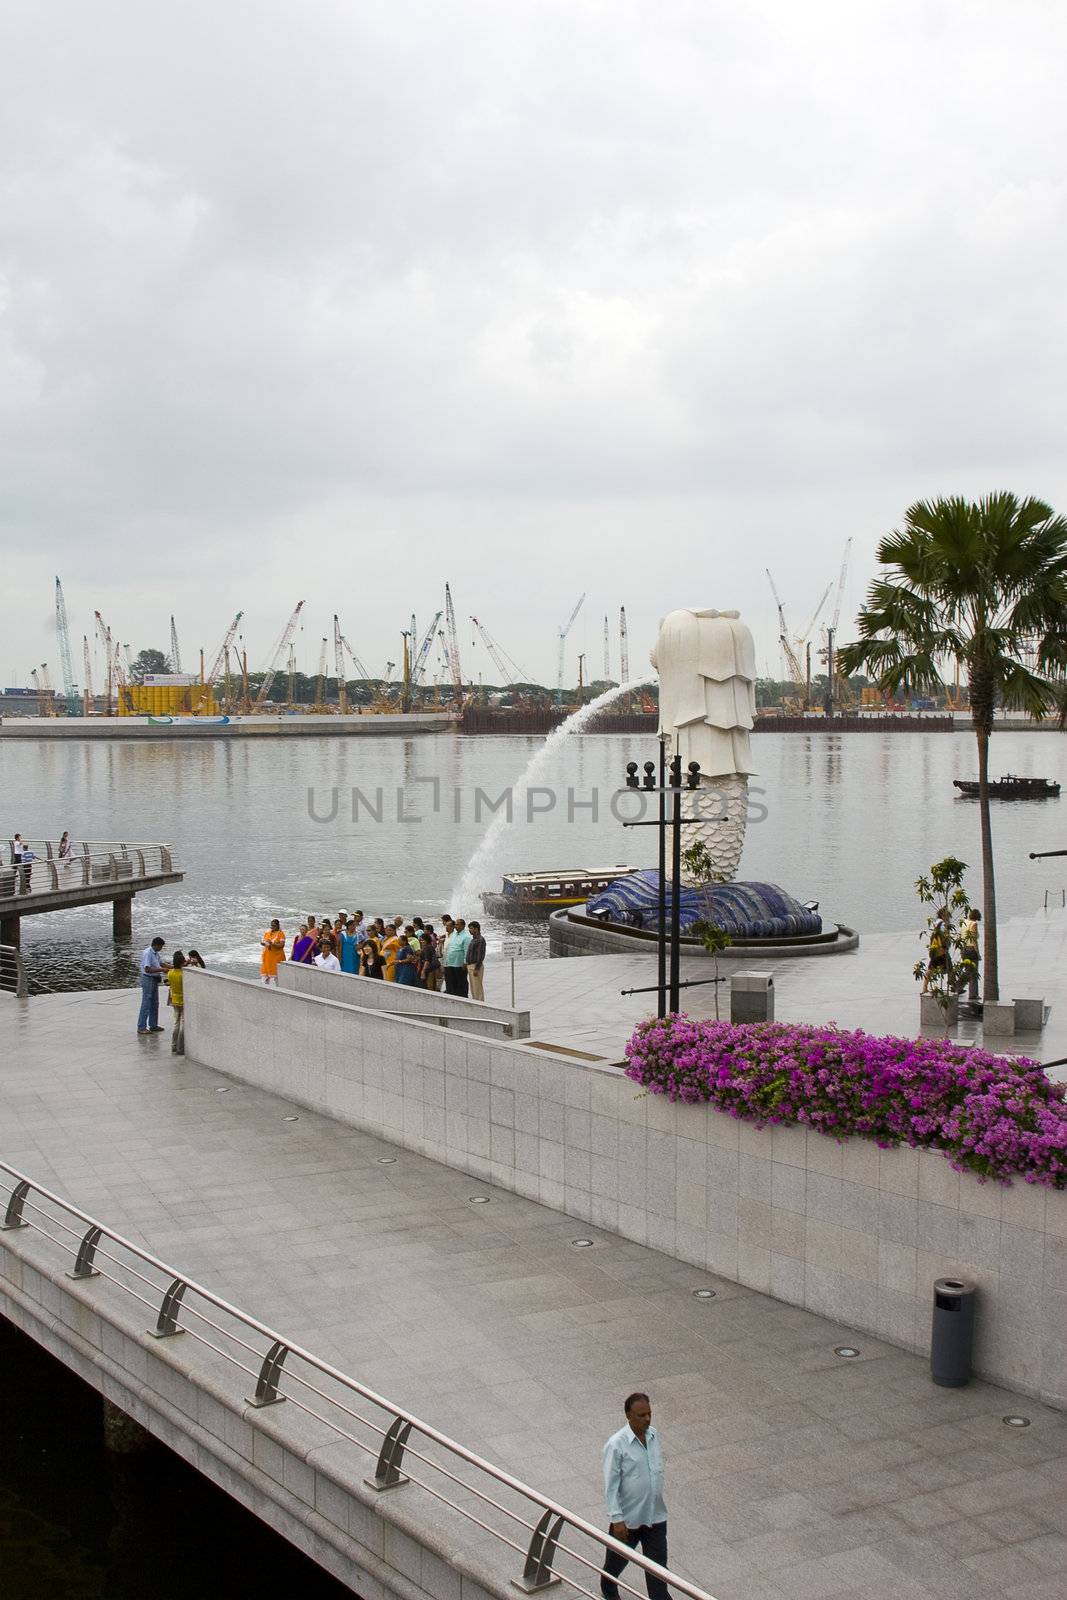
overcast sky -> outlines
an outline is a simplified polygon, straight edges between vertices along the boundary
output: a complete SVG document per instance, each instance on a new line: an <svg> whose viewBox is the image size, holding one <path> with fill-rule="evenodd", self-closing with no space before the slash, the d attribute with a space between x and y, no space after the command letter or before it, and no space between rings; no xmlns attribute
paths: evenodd
<svg viewBox="0 0 1067 1600"><path fill-rule="evenodd" d="M854 538L842 636L871 575L874 545L916 497L1008 487L1067 507L1064 448L1064 9L1058 0L482 0L208 0L9 4L0 63L0 528L3 545L0 679L25 683L34 662L58 663L52 619L53 574L63 577L77 650L97 607L132 649L167 644L173 610L187 659L216 650L231 615L242 608L250 667L262 666L297 599L306 600L300 664L312 669L334 611L372 671L394 658L411 611L427 624L451 580L469 669L496 677L466 620L472 611L530 672L554 679L557 627L587 592L568 650L568 682L583 649L588 677L601 675L603 618L629 612L632 665L645 665L659 615L679 605L738 607L754 629L761 668L779 668L769 564L799 631Z"/></svg>

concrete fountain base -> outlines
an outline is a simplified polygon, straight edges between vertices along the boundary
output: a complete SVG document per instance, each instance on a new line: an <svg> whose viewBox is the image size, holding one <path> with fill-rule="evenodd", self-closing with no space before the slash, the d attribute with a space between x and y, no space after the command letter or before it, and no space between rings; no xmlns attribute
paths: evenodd
<svg viewBox="0 0 1067 1600"><path fill-rule="evenodd" d="M639 929L609 922L589 915L585 905L554 911L549 918L549 954L553 957L617 954L655 954L657 938L655 929ZM720 959L791 958L835 955L854 950L859 946L859 933L841 924L834 924L820 933L770 939L737 939L720 954ZM699 939L683 936L681 942L683 955L701 957L708 955Z"/></svg>

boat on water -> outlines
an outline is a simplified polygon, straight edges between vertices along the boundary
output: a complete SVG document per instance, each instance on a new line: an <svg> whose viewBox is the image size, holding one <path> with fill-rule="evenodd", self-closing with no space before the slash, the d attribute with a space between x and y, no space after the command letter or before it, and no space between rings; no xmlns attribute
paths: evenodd
<svg viewBox="0 0 1067 1600"><path fill-rule="evenodd" d="M1060 795L1060 784L1041 777L1028 777L1009 774L988 782L989 796L1010 799L1025 799L1054 798ZM968 780L954 780L954 787L967 797L977 797L979 793L978 779Z"/></svg>
<svg viewBox="0 0 1067 1600"><path fill-rule="evenodd" d="M574 868L554 871L504 874L501 893L485 891L480 897L485 914L505 917L541 917L558 908L583 904L591 895L602 891L618 880L639 870L626 864L617 864L603 869Z"/></svg>

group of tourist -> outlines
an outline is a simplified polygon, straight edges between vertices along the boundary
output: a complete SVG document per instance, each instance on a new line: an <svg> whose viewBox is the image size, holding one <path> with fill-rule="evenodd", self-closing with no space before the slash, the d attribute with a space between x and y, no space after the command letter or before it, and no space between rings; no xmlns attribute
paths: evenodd
<svg viewBox="0 0 1067 1600"><path fill-rule="evenodd" d="M11 865L14 870L12 888L15 893L30 893L32 886L33 862L40 858L29 842L25 840L17 831L13 836L10 847ZM67 870L72 866L74 859L74 846L68 831L64 831L57 849L55 860Z"/></svg>
<svg viewBox="0 0 1067 1600"><path fill-rule="evenodd" d="M314 965L324 970L352 974L484 1001L484 970L487 946L479 923L445 913L440 919L440 930L417 915L409 920L402 917L365 919L362 911L350 912L341 909L334 918L309 916L299 927L287 955L287 936L276 918L262 937L261 973L264 984L277 984L278 970L283 961Z"/></svg>

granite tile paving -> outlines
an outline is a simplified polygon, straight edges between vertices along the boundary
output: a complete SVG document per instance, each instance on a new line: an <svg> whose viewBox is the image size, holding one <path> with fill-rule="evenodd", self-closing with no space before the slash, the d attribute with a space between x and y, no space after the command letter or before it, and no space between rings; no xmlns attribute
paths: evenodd
<svg viewBox="0 0 1067 1600"><path fill-rule="evenodd" d="M234 1302L598 1523L601 1441L620 1423L620 1398L634 1386L650 1390L668 1454L672 1565L722 1600L818 1600L818 1596L933 1600L1067 1596L1067 1416L982 1382L956 1392L933 1387L922 1359L644 1248L169 1054L167 1036L135 1037L137 995L129 992L61 995L0 1003L0 1157ZM541 964L566 989L606 958ZM845 1362L832 1354L836 1344L858 1344L860 1358ZM1032 1426L1009 1431L1000 1418L1022 1410ZM714 1287L715 1300L695 1301L698 1286ZM472 1193L491 1194L491 1205L471 1206ZM576 1236L593 1237L593 1249L573 1249Z"/></svg>

